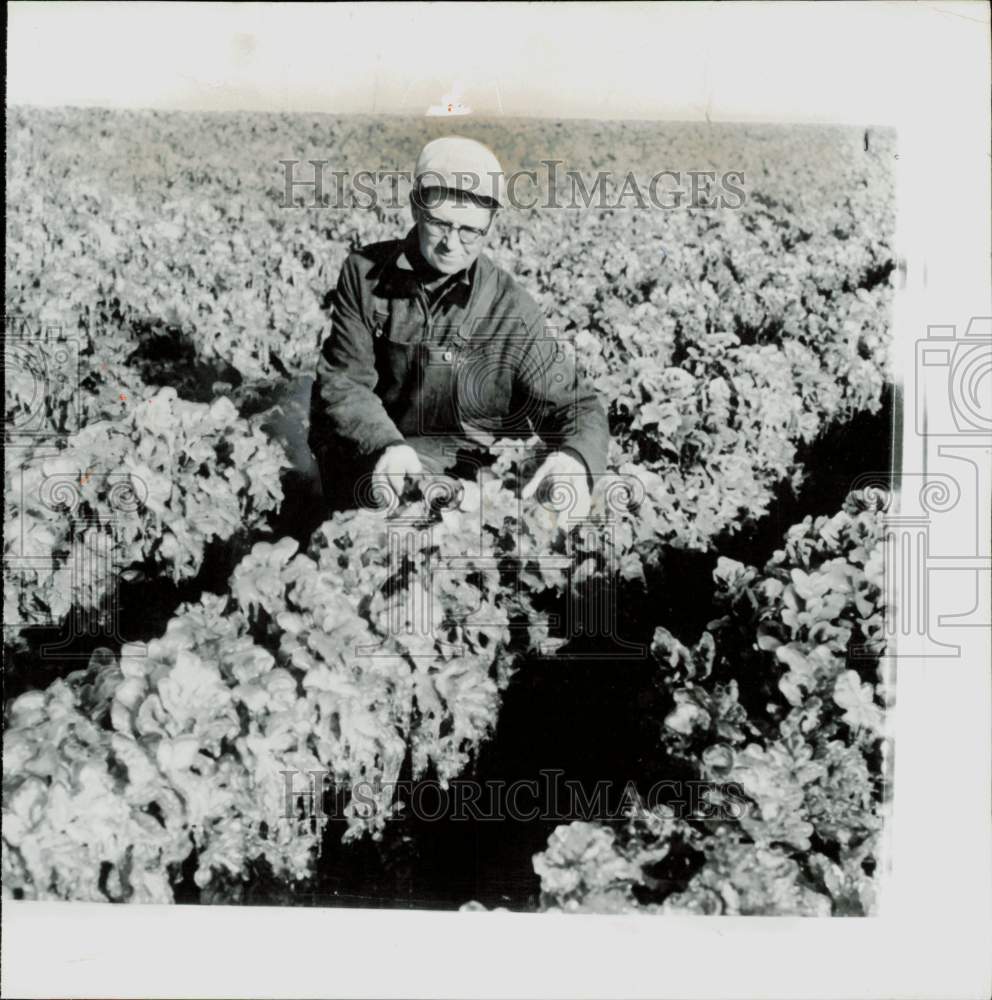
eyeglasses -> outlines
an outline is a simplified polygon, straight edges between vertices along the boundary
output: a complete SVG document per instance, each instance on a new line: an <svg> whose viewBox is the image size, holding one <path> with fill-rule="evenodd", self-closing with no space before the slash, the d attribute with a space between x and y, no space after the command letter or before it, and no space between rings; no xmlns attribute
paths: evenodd
<svg viewBox="0 0 992 1000"><path fill-rule="evenodd" d="M442 235L446 237L456 232L462 247L472 247L488 234L491 224L484 230L468 226L457 226L452 223L439 219L424 210L422 219L427 229L435 235Z"/></svg>

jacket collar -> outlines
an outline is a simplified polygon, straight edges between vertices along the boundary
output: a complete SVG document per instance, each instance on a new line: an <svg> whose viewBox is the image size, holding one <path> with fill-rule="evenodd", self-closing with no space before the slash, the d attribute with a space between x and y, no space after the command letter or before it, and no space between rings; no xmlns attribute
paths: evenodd
<svg viewBox="0 0 992 1000"><path fill-rule="evenodd" d="M398 269L412 273L418 281L428 281L435 280L442 275L427 264L420 252L416 228L414 226L400 243L399 252L395 259L395 265ZM475 263L470 267L456 273L453 280L469 287L472 285L472 275L475 270Z"/></svg>
<svg viewBox="0 0 992 1000"><path fill-rule="evenodd" d="M377 275L377 292L387 297L416 295L417 283L437 277L437 273L427 265L420 254L416 231L414 226L403 238L395 241L393 251L383 263ZM473 293L489 280L496 267L483 252L470 267L457 273L453 280L453 287L446 294L467 306Z"/></svg>

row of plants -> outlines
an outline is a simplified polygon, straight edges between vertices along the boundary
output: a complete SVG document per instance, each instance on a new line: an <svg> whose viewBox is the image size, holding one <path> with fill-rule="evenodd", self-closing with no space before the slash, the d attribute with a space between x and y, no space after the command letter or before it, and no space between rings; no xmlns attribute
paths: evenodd
<svg viewBox="0 0 992 1000"><path fill-rule="evenodd" d="M62 449L43 443L5 448L5 556L4 619L8 641L19 628L60 623L72 610L108 612L107 600L120 578L133 579L142 574L180 580L197 575L209 543L259 529L283 499L280 474L287 464L283 448L238 414L231 400L221 397L209 405L181 400L173 388L162 388L133 404L126 416L92 421L67 438Z"/></svg>
<svg viewBox="0 0 992 1000"><path fill-rule="evenodd" d="M471 123L467 130L499 150L507 170L536 168L549 148L588 179L599 169L646 176L664 167L744 171L748 196L737 210L507 209L491 254L531 291L610 407L610 475L593 497L600 523L563 533L557 512L517 501L524 449L502 447L491 480L425 490L398 510L334 515L303 546L269 531L305 428L285 401L304 397L340 264L351 247L402 234L408 219L402 209L320 208L284 204L285 160L325 156L337 170L366 170L368 149L391 148L412 162L429 126L269 115L199 116L13 109L10 116L6 293L17 336L7 341L5 555L16 571L5 582L6 644L19 645L24 626L64 619L74 609L99 617L119 580L197 581L216 542L244 553L222 594L206 594L178 609L161 635L95 655L90 668L13 700L5 719L4 892L31 898L169 900L191 869L207 897L265 867L274 878L295 885L313 874L320 828L287 814L282 772L322 771L341 788L377 778L386 790L399 771L448 781L465 772L497 722L501 697L522 658L559 647L546 613L599 576L615 587L664 587L666 547L707 551L726 533L748 531L780 490L801 484L800 448L837 424L879 408L886 365L891 259L891 136L874 136L870 154L853 131L736 129L625 127L622 143L608 126L588 125L567 136L548 123ZM547 907L752 912L868 912L883 770L876 663L850 650L877 641L878 515L851 508L834 519L798 526L763 572L720 561L721 620L687 648L660 624L653 649L664 716L657 721L656 753L705 780L743 788L750 812L731 826L642 807L622 831L587 823L561 829L536 862ZM402 804L383 792L370 812L346 802L346 839L384 836ZM676 856L691 878L657 875Z"/></svg>
<svg viewBox="0 0 992 1000"><path fill-rule="evenodd" d="M661 133L628 129L622 162L612 154L573 155L571 142L545 125L514 130L480 122L467 127L500 149L508 170L538 166L544 144L561 150L562 169L646 173L676 163L743 172L747 197L739 208L652 211L629 208L506 209L492 254L537 297L555 334L574 347L579 367L608 400L614 441L610 469L642 477L651 486L639 521L645 558L656 558L655 539L700 550L762 515L783 480L798 486L803 474L796 451L831 425L880 406L888 340L892 231L891 136L880 133L867 153L856 130L711 130L679 125ZM16 196L8 229L7 308L78 341L88 376L111 371L125 390L151 323L163 339L190 345L198 363L229 380L205 394L232 393L232 382L270 386L310 375L326 327L328 295L344 257L353 246L397 236L409 222L405 211L287 207L282 160L320 158L350 175L364 167L383 125L373 121L233 115L204 121L166 115L15 111L7 178ZM240 150L215 172L199 150L205 128L211 132L210 148ZM415 150L421 131L396 124L384 149ZM46 188L33 183L38 162L67 183ZM179 382L159 364L141 368L147 382Z"/></svg>
<svg viewBox="0 0 992 1000"><path fill-rule="evenodd" d="M542 511L525 512L506 482L496 479L439 510L426 500L388 512L339 513L319 528L304 554L292 539L257 544L232 574L228 596L209 595L180 609L159 639L96 657L88 669L21 696L9 707L4 745L4 890L17 897L168 902L192 858L201 890L246 879L261 861L274 878L291 885L314 877L322 831L293 795L314 774L363 796L344 804L345 840L384 834L402 806L390 793L405 765L415 780L429 774L444 784L465 772L496 724L500 701L520 656L548 646L539 599L562 591L567 574L541 569L549 551L581 564L595 550L590 540L569 539ZM691 648L659 626L651 648L666 714L657 719L656 750L683 773L694 774L709 790L699 816L663 804L636 805L622 828L582 821L558 828L534 863L544 908L574 910L818 915L871 913L885 790L883 710L890 695L877 674L882 644L881 517L852 496L844 512L798 524L762 571L722 558L716 572L718 617ZM682 878L657 876L673 856L681 859Z"/></svg>
<svg viewBox="0 0 992 1000"><path fill-rule="evenodd" d="M321 836L320 825L298 820L287 799L285 776L320 773L339 787L382 787L373 809L367 801L346 803L347 840L369 834L379 838L399 805L390 792L406 762L415 780L429 772L444 783L459 775L494 728L500 700L520 653L546 645L550 634L537 605L544 593L561 593L568 581L562 568L545 566L547 557L595 555L595 539L567 539L553 512L526 508L518 497L520 446L501 452L492 477L483 484L427 483L402 507L337 514L318 528L304 553L293 539L256 543L231 576L228 595L209 595L179 609L162 636L146 644L125 644L118 657L104 649L88 669L16 698L9 708L4 743L4 890L23 897L168 901L188 859L195 858L197 885L208 890L212 880L238 878L263 859L276 879L300 880L312 875Z"/></svg>
<svg viewBox="0 0 992 1000"><path fill-rule="evenodd" d="M6 180L13 194L8 228L7 311L74 332L85 313L102 343L110 329L160 319L194 337L202 354L229 362L245 378L262 380L311 372L324 328L324 302L346 253L356 245L393 237L409 222L403 206L377 210L287 206L284 161L322 157L328 168L349 175L387 165L367 163L370 149L391 149L400 170L411 164L430 124L395 123L387 136L375 120L229 115L200 120L188 116L14 109ZM601 170L644 176L668 166L741 172L747 197L738 209L659 211L612 209L507 208L496 253L546 304L551 324L578 331L593 329L597 302L615 299L630 307L653 300L663 328L678 326L693 309L710 317L709 329L735 333L739 325L763 337L778 328L799 337L810 314L836 319L847 311L828 300L875 281L891 262L891 135L882 134L873 153L853 154L857 130L825 129L802 136L782 130L708 129L693 126L627 127L620 157L587 140L589 128L576 130L573 153L565 136L545 126L502 127L468 122L466 129L497 145L508 171L539 166L542 148L555 145L564 167L588 178ZM60 181L47 187L34 182L40 170ZM218 149L217 164L202 152L204 147ZM529 144L529 157L513 153ZM823 340L813 327L809 341Z"/></svg>
<svg viewBox="0 0 992 1000"><path fill-rule="evenodd" d="M652 647L659 684L671 709L658 723L658 745L708 790L696 814L666 803L637 803L621 828L582 821L559 827L534 862L545 908L569 911L622 912L634 911L740 915L867 915L874 910L888 767L884 714L893 694L879 674L879 657L883 651L882 515L851 493L843 510L832 517L808 518L788 531L783 546L761 570L721 557L716 570L718 616L691 648L659 626ZM691 875L678 881L658 877L678 856Z"/></svg>

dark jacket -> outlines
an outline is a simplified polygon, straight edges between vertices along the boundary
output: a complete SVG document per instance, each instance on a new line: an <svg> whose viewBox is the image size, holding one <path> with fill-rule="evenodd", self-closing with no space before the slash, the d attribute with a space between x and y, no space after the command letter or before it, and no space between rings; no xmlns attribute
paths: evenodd
<svg viewBox="0 0 992 1000"><path fill-rule="evenodd" d="M582 458L591 476L605 472L609 431L605 409L593 392L577 381L573 355L546 325L536 302L505 272L482 253L475 263L429 295L423 281L438 277L421 259L414 228L405 239L369 245L347 256L336 289L331 330L321 349L311 401L310 446L319 455L326 446L368 468L386 446L408 442L423 456L451 455L458 446L488 446L496 437L528 437L535 431L549 448L567 450Z"/></svg>

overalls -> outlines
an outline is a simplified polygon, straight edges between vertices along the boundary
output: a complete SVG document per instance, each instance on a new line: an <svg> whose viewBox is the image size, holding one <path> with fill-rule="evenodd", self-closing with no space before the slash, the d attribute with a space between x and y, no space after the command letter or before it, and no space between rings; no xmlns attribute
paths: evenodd
<svg viewBox="0 0 992 1000"><path fill-rule="evenodd" d="M470 268L441 283L432 296L425 287L426 267L420 257L414 229L405 239L376 244L353 253L346 259L337 285L331 333L322 347L311 402L310 445L317 459L330 510L369 505L368 477L385 447L405 442L417 451L426 472L474 479L480 466L490 463L489 445L498 439L540 436L547 449L567 450L582 459L591 475L604 473L609 433L605 410L595 394L578 384L573 357L553 330L547 329L537 304L510 276L482 254Z"/></svg>

